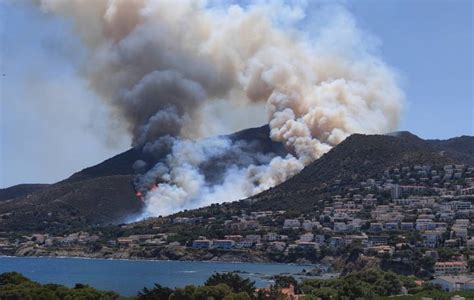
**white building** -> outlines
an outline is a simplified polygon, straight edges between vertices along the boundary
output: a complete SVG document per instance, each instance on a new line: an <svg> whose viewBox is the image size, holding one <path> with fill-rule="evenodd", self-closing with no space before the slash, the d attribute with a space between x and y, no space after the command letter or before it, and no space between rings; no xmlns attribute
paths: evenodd
<svg viewBox="0 0 474 300"><path fill-rule="evenodd" d="M467 228L454 227L453 225L452 230L457 238L467 239L468 235L468 231Z"/></svg>
<svg viewBox="0 0 474 300"><path fill-rule="evenodd" d="M306 249L304 250L311 249L318 249L319 247L319 245L317 243L313 242L308 242L298 241L297 244L297 248L302 249Z"/></svg>
<svg viewBox="0 0 474 300"><path fill-rule="evenodd" d="M397 184L396 184L392 186L391 191L391 198L393 199L397 199L401 198L402 194L402 190L400 186Z"/></svg>
<svg viewBox="0 0 474 300"><path fill-rule="evenodd" d="M413 230L414 228L414 224L411 222L402 222L401 225L401 229L404 230Z"/></svg>
<svg viewBox="0 0 474 300"><path fill-rule="evenodd" d="M436 226L431 219L424 219L420 218L416 220L416 224L415 226L416 230L420 231L429 230L436 228Z"/></svg>
<svg viewBox="0 0 474 300"><path fill-rule="evenodd" d="M465 261L448 261L446 262L436 262L435 265L435 274L437 275L454 274L458 274L466 272L467 268L467 265Z"/></svg>
<svg viewBox="0 0 474 300"><path fill-rule="evenodd" d="M272 242L273 241L281 241L289 239L287 235L279 235L275 233L271 232L263 236L263 240Z"/></svg>
<svg viewBox="0 0 474 300"><path fill-rule="evenodd" d="M310 242L314 241L314 234L310 233L304 233L306 234L302 234L299 239L300 242Z"/></svg>
<svg viewBox="0 0 474 300"><path fill-rule="evenodd" d="M314 227L319 228L321 226L319 222L307 220L304 220L302 224L302 228L306 231L312 231Z"/></svg>
<svg viewBox="0 0 474 300"><path fill-rule="evenodd" d="M230 249L234 247L235 245L235 241L233 240L213 240L213 248L220 249Z"/></svg>
<svg viewBox="0 0 474 300"><path fill-rule="evenodd" d="M466 246L467 248L473 250L474 248L474 239L472 238L468 240L467 239Z"/></svg>
<svg viewBox="0 0 474 300"><path fill-rule="evenodd" d="M423 242L424 246L431 248L435 248L438 244L441 238L442 234L442 233L432 230L428 230L430 231L426 231L422 234Z"/></svg>
<svg viewBox="0 0 474 300"><path fill-rule="evenodd" d="M386 230L398 230L398 223L394 223L390 222L392 223L386 223L385 226Z"/></svg>
<svg viewBox="0 0 474 300"><path fill-rule="evenodd" d="M437 285L441 286L442 290L450 292L457 291L465 291L474 290L474 278L466 276L460 275L462 276L442 276L438 277L431 281L431 283Z"/></svg>
<svg viewBox="0 0 474 300"><path fill-rule="evenodd" d="M205 239L201 240L194 240L192 244L192 247L198 249L207 249L211 248L212 244L212 241Z"/></svg>
<svg viewBox="0 0 474 300"><path fill-rule="evenodd" d="M235 247L240 249L243 248L252 248L255 243L252 241L246 240L242 240L244 241L240 241L235 244Z"/></svg>
<svg viewBox="0 0 474 300"><path fill-rule="evenodd" d="M352 230L352 226L347 226L349 225L343 222L335 222L334 225L333 230L337 232L342 232Z"/></svg>
<svg viewBox="0 0 474 300"><path fill-rule="evenodd" d="M301 224L299 220L297 219L285 219L284 222L283 228L287 229L291 228L292 229L299 229L301 226Z"/></svg>
<svg viewBox="0 0 474 300"><path fill-rule="evenodd" d="M461 210L470 209L471 207L471 203L466 201L453 201L449 203L454 210Z"/></svg>
<svg viewBox="0 0 474 300"><path fill-rule="evenodd" d="M384 227L382 223L370 223L370 230L373 231L383 231L384 229Z"/></svg>
<svg viewBox="0 0 474 300"><path fill-rule="evenodd" d="M316 235L314 239L315 241L316 242L320 244L323 244L325 241L325 236L320 234L321 235Z"/></svg>
<svg viewBox="0 0 474 300"><path fill-rule="evenodd" d="M256 243L259 243L261 240L261 236L259 235L250 234L245 236L245 240L248 241Z"/></svg>

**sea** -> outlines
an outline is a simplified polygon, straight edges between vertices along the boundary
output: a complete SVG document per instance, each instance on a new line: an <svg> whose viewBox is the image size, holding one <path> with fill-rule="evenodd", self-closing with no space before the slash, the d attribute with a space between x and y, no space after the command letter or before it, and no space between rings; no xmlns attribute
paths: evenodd
<svg viewBox="0 0 474 300"><path fill-rule="evenodd" d="M153 287L154 283L172 288L177 287L183 287L190 284L199 285L204 283L208 277L217 272L223 272L238 271L241 276L249 278L256 283L256 287L266 287L273 283L272 276L277 275L291 275L297 277L304 270L312 270L315 265L308 265L248 263L181 261L126 260L43 257L0 257L0 273L14 271L18 272L35 281L42 283L56 283L71 287L78 283L88 284L98 289L116 292L124 296L134 296L145 287Z"/></svg>

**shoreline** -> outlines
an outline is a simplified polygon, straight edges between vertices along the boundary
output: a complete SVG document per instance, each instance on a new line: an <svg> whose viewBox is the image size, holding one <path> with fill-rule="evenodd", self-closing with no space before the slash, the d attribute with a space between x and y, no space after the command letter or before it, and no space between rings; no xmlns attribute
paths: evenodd
<svg viewBox="0 0 474 300"><path fill-rule="evenodd" d="M318 261L309 260L302 257L297 259L275 259L266 252L251 250L215 250L209 251L182 246L172 246L160 247L152 249L144 248L137 248L133 249L125 248L109 248L104 246L99 249L91 249L83 245L72 247L45 247L37 245L24 245L8 251L4 251L1 255L20 257L71 257L91 259L114 259L135 260L158 261L187 261L241 263L291 264L314 266L328 266Z"/></svg>
<svg viewBox="0 0 474 300"><path fill-rule="evenodd" d="M273 284L278 276L291 276L298 280L311 279L330 279L337 278L341 274L331 273L323 273L318 275L310 274L304 270L311 271L316 265L306 265L275 263L251 263L204 261L149 260L123 259L113 259L58 256L13 256L1 255L0 260L0 273L7 272L18 272L38 282L45 284L53 282L73 288L77 282L90 285L105 291L114 291L125 296L133 296L144 287L151 287L156 283L168 287L183 287L187 285L202 285L209 276L216 273L236 272L239 276L253 280L258 288L265 288Z"/></svg>
<svg viewBox="0 0 474 300"><path fill-rule="evenodd" d="M203 264L210 266L215 265L214 273L225 273L234 272L250 278L259 278L260 281L264 281L270 283L274 281L274 276L280 275L283 276L290 276L299 279L316 279L327 280L341 277L341 272L327 271L322 271L319 273L312 273L317 269L322 270L321 264L303 264L289 263L267 262L214 261L182 260L165 260L151 259L97 258L74 256L22 256L0 255L0 261L3 259L14 259L49 260L91 261L91 263L100 261L105 262L120 262L129 263L146 262L174 264L175 265L183 264L183 273L199 273L199 270L188 270L185 263L191 263L190 269L196 268L196 265ZM260 266L263 268L266 266L283 268L278 273L270 274L260 271L250 271L245 269L253 266ZM235 269L231 269L225 270L226 265L235 265ZM7 272L15 272L16 269L0 271L0 273ZM294 268L301 268L299 271L295 271ZM223 271L218 267L224 267ZM288 271L285 266L290 268Z"/></svg>
<svg viewBox="0 0 474 300"><path fill-rule="evenodd" d="M4 255L0 255L0 259L3 258L27 258L36 259L40 258L55 259L70 259L93 260L116 261L124 261L135 262L139 261L158 262L167 262L171 263L188 262L192 262L216 264L248 264L271 265L286 265L306 267L315 267L322 266L319 264L305 264L291 263L269 262L253 262L237 261L233 261L205 260L170 260L143 258L114 258L98 257L76 256L53 256L49 255L41 256L28 256Z"/></svg>

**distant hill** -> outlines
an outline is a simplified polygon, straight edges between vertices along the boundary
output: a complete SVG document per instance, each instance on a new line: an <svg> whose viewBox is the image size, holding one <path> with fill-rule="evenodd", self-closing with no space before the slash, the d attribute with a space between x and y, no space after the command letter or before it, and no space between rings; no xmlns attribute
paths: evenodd
<svg viewBox="0 0 474 300"><path fill-rule="evenodd" d="M474 137L470 136L460 136L462 137L457 137L446 140L426 140L433 148L441 153L454 158L467 164L474 165Z"/></svg>
<svg viewBox="0 0 474 300"><path fill-rule="evenodd" d="M355 134L349 137L326 154L305 168L298 174L281 184L252 197L246 202L251 204L246 206L256 210L286 210L290 208L299 211L304 211L313 208L317 201L321 200L325 194L327 185L332 183L336 180L340 180L342 185L351 180L358 180L362 181L380 175L385 169L399 165L443 165L453 163L471 164L473 156L468 153L474 153L474 137L465 136L444 141L437 141L424 140L408 132L397 132L386 135L369 135Z"/></svg>
<svg viewBox="0 0 474 300"><path fill-rule="evenodd" d="M144 204L136 197L133 182L135 175L132 165L138 159L144 160L152 167L158 158L143 153L140 149L130 149L96 165L79 171L63 181L50 185L20 185L0 190L0 201L10 199L11 201L0 202L0 230L13 231L25 230L30 231L58 231L92 225L114 224L127 221L129 217L140 213ZM268 125L241 131L227 136L232 141L245 141L248 145L247 151L251 151L283 155L287 153L282 144L271 141L269 137L269 130ZM206 174L211 177L223 168L223 160L231 161L239 159L231 154L203 167Z"/></svg>
<svg viewBox="0 0 474 300"><path fill-rule="evenodd" d="M136 198L133 186L133 175L115 175L69 182L64 181L20 198L0 204L0 228L5 231L34 231L59 232L76 228L83 228L87 226L121 222L125 221L127 217L140 212L143 203Z"/></svg>
<svg viewBox="0 0 474 300"><path fill-rule="evenodd" d="M39 190L41 190L48 187L50 185L46 184L21 184L17 185L2 189L0 189L0 202L3 201L14 199L20 197L25 196Z"/></svg>
<svg viewBox="0 0 474 300"><path fill-rule="evenodd" d="M98 164L84 169L80 171L75 173L63 182L80 181L86 179L109 176L118 175L129 175L134 174L133 166L134 162L140 159L149 161L149 157L143 157L145 156L142 151L138 149L133 148L126 151L104 161Z"/></svg>
<svg viewBox="0 0 474 300"><path fill-rule="evenodd" d="M148 163L152 166L157 159L148 154L142 153L144 152L139 149L132 148L132 149L119 154L96 165L84 169L72 175L72 176L65 180L67 182L106 176L117 175L130 175L135 173L133 166L134 162L138 160L142 160ZM274 142L269 137L269 126L261 126L263 127L252 128L244 130L225 136L234 142L239 141L245 141L252 144L253 150L257 152L268 153L272 152L281 155L286 155L286 151L281 143Z"/></svg>

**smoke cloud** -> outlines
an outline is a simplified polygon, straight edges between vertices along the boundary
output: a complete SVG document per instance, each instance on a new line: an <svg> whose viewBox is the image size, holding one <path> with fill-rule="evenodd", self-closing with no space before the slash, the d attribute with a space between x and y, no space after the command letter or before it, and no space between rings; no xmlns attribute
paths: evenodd
<svg viewBox="0 0 474 300"><path fill-rule="evenodd" d="M133 145L151 153L169 153L136 180L138 189L148 188L158 182L158 188L147 192L145 216L164 215L186 208L192 208L208 204L245 198L285 181L353 133L381 133L395 130L398 123L403 101L403 94L397 84L396 75L374 52L374 42L358 29L352 16L340 6L321 13L320 18L309 30L300 30L298 26L305 19L304 6L290 6L280 2L261 2L243 7L236 5L219 7L203 1L103 0L41 0L40 5L45 11L60 14L72 20L78 34L89 50L89 59L82 72L94 90L111 106L116 117L125 121L133 138ZM252 123L266 121L270 128L270 138L285 145L290 154L283 157L274 153L256 153L247 145L224 138L209 138L224 128L231 131L225 124L233 124L258 111ZM229 155L235 158L222 164L217 181L206 175L205 166L216 162ZM136 162L137 169L145 168L144 162ZM249 124L240 124L241 129Z"/></svg>

